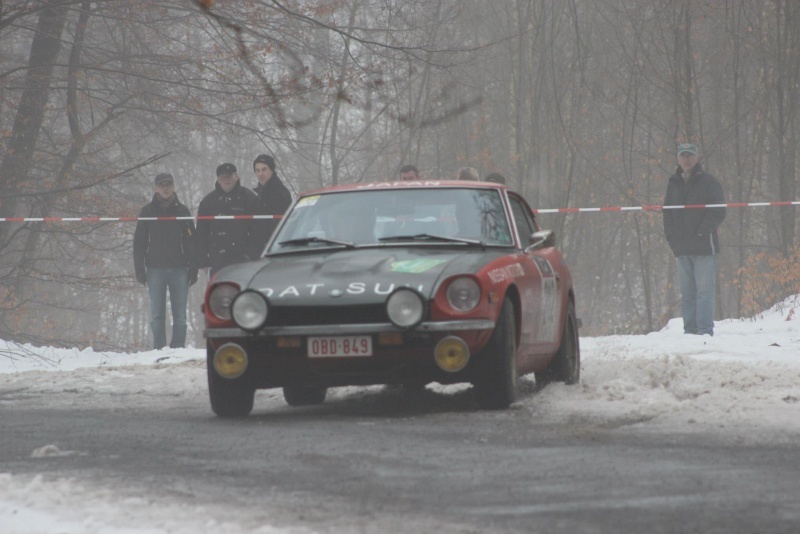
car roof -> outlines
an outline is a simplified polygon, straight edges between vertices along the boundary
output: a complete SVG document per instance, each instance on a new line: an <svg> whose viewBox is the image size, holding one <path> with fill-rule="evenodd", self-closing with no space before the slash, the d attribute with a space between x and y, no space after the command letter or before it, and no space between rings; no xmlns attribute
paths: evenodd
<svg viewBox="0 0 800 534"><path fill-rule="evenodd" d="M507 185L490 182L475 181L443 180L419 180L415 181L400 181L356 183L325 187L312 190L305 191L299 195L304 196L323 193L395 189L450 189L454 188L471 189L508 189Z"/></svg>

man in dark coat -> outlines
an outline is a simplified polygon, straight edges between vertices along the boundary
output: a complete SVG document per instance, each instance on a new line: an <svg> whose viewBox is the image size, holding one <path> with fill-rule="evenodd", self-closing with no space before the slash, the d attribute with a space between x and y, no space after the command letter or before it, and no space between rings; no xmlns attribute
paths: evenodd
<svg viewBox="0 0 800 534"><path fill-rule="evenodd" d="M186 314L189 286L194 284L198 277L195 247L195 228L193 220L142 220L142 218L181 217L191 217L188 208L179 201L175 192L173 175L161 172L155 178L155 193L151 202L141 209L134 236L133 252L136 280L148 286L151 308L151 328L153 336L153 349L160 349L166 346L166 296L168 290L172 312L172 334L170 348L185 347L187 325Z"/></svg>
<svg viewBox="0 0 800 534"><path fill-rule="evenodd" d="M210 277L223 267L252 259L252 243L254 228L254 220L249 218L239 219L203 219L199 217L220 216L255 215L258 207L258 197L250 190L241 186L235 165L231 163L223 163L216 168L217 180L214 190L201 200L198 210L197 237L198 267L203 268L210 267Z"/></svg>
<svg viewBox="0 0 800 534"><path fill-rule="evenodd" d="M717 229L725 217L725 207L668 209L668 206L683 206L724 204L725 200L721 184L715 177L701 169L697 146L687 143L678 146L678 170L669 180L664 202L663 219L665 236L673 253L677 257L681 294L681 310L684 323L684 333L713 336L713 317L714 311L717 255L720 249Z"/></svg>
<svg viewBox="0 0 800 534"><path fill-rule="evenodd" d="M278 176L275 167L275 161L270 155L262 154L255 158L253 165L254 172L259 183L254 189L258 197L258 215L284 215L291 204L291 193ZM264 250L266 245L281 220L276 218L274 219L257 219L255 225L255 234L253 240L253 257L260 257Z"/></svg>

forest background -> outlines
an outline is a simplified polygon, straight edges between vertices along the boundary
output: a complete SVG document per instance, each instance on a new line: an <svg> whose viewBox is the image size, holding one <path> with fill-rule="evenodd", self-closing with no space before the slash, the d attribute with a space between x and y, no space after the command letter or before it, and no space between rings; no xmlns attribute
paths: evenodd
<svg viewBox="0 0 800 534"><path fill-rule="evenodd" d="M451 179L461 165L501 174L537 208L660 205L675 163L675 144L688 141L700 145L704 167L722 181L728 202L796 201L800 126L800 2L793 0L254 0L4 0L0 10L0 217L134 217L153 194L152 179L160 171L172 172L180 200L195 213L200 198L214 187L216 165L234 161L244 185L255 186L251 162L259 152L275 155L278 173L294 192L332 184L394 180L401 164L416 163L425 179ZM148 294L132 277L132 222L0 222L0 339L24 343L129 350L150 347ZM540 214L540 225L554 230L574 276L583 336L657 331L680 312L674 261L664 240L660 212ZM796 232L797 207L729 208L722 228L716 318L748 316L800 291L800 260ZM202 347L202 283L190 295L190 344Z"/></svg>

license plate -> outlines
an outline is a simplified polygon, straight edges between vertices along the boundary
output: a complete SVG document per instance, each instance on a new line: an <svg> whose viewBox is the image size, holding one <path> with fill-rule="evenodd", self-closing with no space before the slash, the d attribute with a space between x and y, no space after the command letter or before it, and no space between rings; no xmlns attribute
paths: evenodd
<svg viewBox="0 0 800 534"><path fill-rule="evenodd" d="M371 336L330 336L326 337L309 337L307 340L307 353L309 358L346 357L357 357L372 356L372 340Z"/></svg>

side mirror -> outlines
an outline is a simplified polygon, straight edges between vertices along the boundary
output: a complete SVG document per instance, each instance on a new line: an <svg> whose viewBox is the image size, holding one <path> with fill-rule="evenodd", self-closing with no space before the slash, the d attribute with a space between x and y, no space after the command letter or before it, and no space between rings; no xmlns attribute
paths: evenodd
<svg viewBox="0 0 800 534"><path fill-rule="evenodd" d="M555 238L555 232L551 230L545 230L532 233L529 239L529 245L525 250L526 253L532 250L538 250L544 248L554 247L556 243Z"/></svg>

